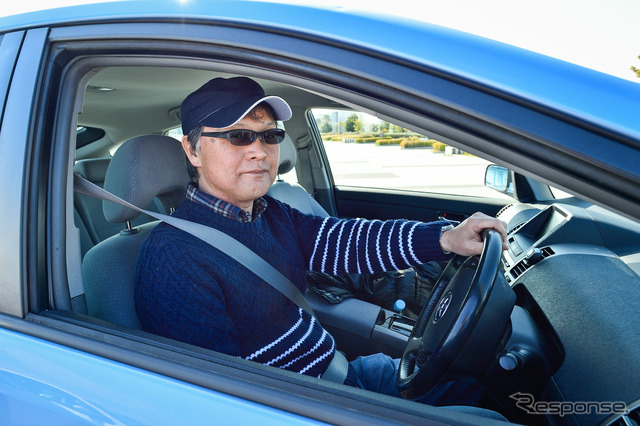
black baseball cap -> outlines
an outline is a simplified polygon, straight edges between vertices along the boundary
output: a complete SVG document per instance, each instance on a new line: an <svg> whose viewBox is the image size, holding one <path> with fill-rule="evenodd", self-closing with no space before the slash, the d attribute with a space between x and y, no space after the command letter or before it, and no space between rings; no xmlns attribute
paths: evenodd
<svg viewBox="0 0 640 426"><path fill-rule="evenodd" d="M181 105L181 117L183 134L186 135L199 125L217 128L224 128L234 125L243 118L256 106L262 102L268 103L273 109L275 115L274 119L284 121L291 118L291 109L283 98L276 96L266 96L262 87L252 79L245 77L234 77L229 79L217 78L211 80L185 98Z"/></svg>

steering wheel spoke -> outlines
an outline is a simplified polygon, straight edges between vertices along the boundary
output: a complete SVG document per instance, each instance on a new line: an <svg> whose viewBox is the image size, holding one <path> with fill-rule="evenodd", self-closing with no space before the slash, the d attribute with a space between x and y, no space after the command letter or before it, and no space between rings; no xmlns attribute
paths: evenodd
<svg viewBox="0 0 640 426"><path fill-rule="evenodd" d="M418 337L411 337L407 343L405 350L405 353L414 354L416 353L423 347L422 338Z"/></svg>

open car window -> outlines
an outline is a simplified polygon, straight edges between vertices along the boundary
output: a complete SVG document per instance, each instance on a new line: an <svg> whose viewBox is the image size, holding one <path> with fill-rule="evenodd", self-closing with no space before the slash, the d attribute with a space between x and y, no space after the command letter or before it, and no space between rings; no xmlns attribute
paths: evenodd
<svg viewBox="0 0 640 426"><path fill-rule="evenodd" d="M350 110L313 109L312 114L317 124L330 166L334 183L339 186L346 186L390 189L452 195L510 199L510 196L493 191L485 186L484 182L486 169L491 162L439 141L436 136L420 134L362 112Z"/></svg>

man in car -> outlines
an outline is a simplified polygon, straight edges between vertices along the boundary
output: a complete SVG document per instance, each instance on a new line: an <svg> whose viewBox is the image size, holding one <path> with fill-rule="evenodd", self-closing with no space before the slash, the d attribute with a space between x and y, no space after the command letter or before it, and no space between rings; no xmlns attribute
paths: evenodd
<svg viewBox="0 0 640 426"><path fill-rule="evenodd" d="M242 242L286 276L304 293L306 289L305 271L349 273L373 272L400 269L434 260L445 260L455 253L467 256L479 254L483 246L481 231L487 228L495 229L506 239L505 224L478 212L453 229L445 222L426 223L403 220L384 221L357 219L322 218L304 214L266 195L277 174L279 145L285 135L275 121L290 119L291 111L285 100L276 96L265 96L263 89L253 80L243 77L228 79L216 78L189 95L181 106L183 137L182 142L191 179L185 200L175 212L174 216L216 228ZM228 256L192 235L163 223L156 227L141 249L137 263L135 297L138 314L146 331L246 359L316 377L322 377L336 354L335 341L313 317ZM385 354L358 358L350 363L344 383L382 393L399 396L396 386L397 363ZM473 398L467 389L462 394L450 386L444 386L427 396L426 402L437 404L465 403Z"/></svg>

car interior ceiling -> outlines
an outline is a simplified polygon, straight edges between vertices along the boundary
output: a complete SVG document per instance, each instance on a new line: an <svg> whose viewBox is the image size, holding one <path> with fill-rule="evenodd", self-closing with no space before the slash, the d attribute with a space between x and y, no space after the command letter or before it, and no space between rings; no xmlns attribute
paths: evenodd
<svg viewBox="0 0 640 426"><path fill-rule="evenodd" d="M106 131L105 140L80 148L76 152L76 159L99 157L106 156L111 149L128 139L143 134L161 134L169 130L180 126L179 109L181 101L188 94L212 78L219 77L229 78L230 74L198 69L191 69L168 67L110 67L101 70L89 81L83 101L83 111L77 124L90 127L98 127ZM335 107L339 105L320 96L291 86L259 78L253 78L262 85L266 93L275 93L287 100L292 108L325 107Z"/></svg>

